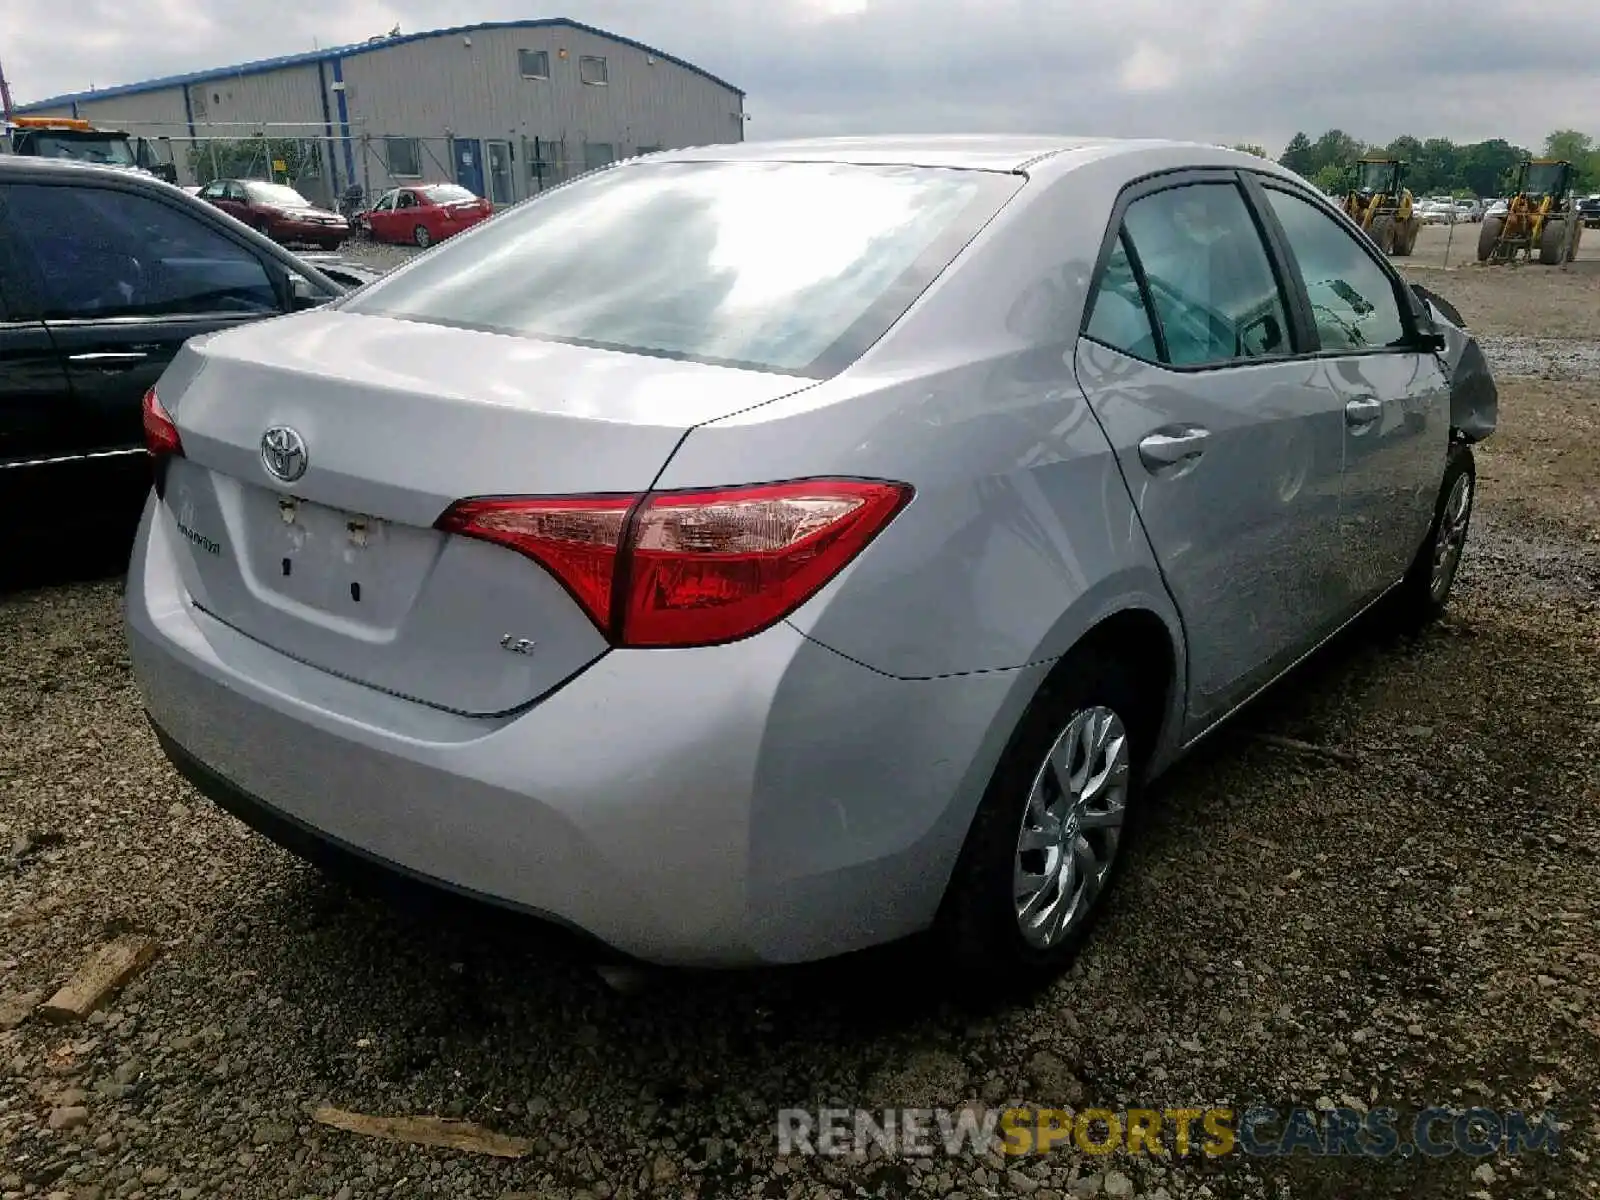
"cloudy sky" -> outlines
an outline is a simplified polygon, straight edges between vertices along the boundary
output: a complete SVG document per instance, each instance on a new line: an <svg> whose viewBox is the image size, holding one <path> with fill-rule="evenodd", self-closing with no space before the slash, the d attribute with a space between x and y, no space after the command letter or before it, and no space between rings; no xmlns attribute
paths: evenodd
<svg viewBox="0 0 1600 1200"><path fill-rule="evenodd" d="M1553 127L1576 127L1600 138L1600 11L1591 0L1547 0L1522 10L1481 0L828 0L565 0L537 10L511 0L267 0L5 0L0 53L17 102L365 39L399 24L405 33L488 20L565 15L641 40L696 63L748 91L749 137L872 132L999 131L1161 136L1264 143L1276 154L1296 128L1315 134L1334 125L1375 143L1406 133L1474 140L1496 136L1536 147Z"/></svg>

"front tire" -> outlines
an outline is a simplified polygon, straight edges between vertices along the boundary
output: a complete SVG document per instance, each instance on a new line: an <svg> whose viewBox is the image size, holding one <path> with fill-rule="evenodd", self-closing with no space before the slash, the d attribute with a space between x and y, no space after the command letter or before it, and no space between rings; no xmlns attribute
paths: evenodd
<svg viewBox="0 0 1600 1200"><path fill-rule="evenodd" d="M1442 616L1457 576L1466 545L1475 498L1475 459L1470 446L1458 446L1452 451L1442 480L1434 518L1427 538L1393 597L1393 610L1398 625L1404 632L1417 632Z"/></svg>
<svg viewBox="0 0 1600 1200"><path fill-rule="evenodd" d="M1565 261L1566 247L1566 221L1561 219L1547 220L1540 231L1538 247L1538 261L1543 265L1556 265Z"/></svg>
<svg viewBox="0 0 1600 1200"><path fill-rule="evenodd" d="M1006 749L970 827L936 921L935 938L946 960L978 991L992 994L1043 985L1071 963L1094 927L1125 856L1129 815L1137 800L1141 763L1150 749L1142 713L1153 711L1127 671L1098 651L1086 647L1069 655L1031 704Z"/></svg>
<svg viewBox="0 0 1600 1200"><path fill-rule="evenodd" d="M1500 238L1506 219L1500 216L1485 217L1479 234L1477 256L1479 262L1484 262L1489 260Z"/></svg>
<svg viewBox="0 0 1600 1200"><path fill-rule="evenodd" d="M1372 239L1385 255L1392 255L1395 249L1396 237L1396 224L1393 215L1385 214L1375 218L1370 231Z"/></svg>

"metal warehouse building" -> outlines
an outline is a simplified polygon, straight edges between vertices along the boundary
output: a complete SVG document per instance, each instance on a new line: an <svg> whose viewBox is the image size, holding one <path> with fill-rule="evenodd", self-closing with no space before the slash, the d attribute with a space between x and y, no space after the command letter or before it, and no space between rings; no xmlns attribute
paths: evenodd
<svg viewBox="0 0 1600 1200"><path fill-rule="evenodd" d="M57 97L19 106L26 114L75 116L168 143L182 182L196 182L192 163L217 141L250 138L297 139L306 152L297 184L305 195L328 204L353 182L372 195L405 181L453 179L499 204L510 203L597 165L651 150L744 140L743 91L690 63L640 43L570 20L557 18L480 24L413 34L394 34L362 43Z"/></svg>

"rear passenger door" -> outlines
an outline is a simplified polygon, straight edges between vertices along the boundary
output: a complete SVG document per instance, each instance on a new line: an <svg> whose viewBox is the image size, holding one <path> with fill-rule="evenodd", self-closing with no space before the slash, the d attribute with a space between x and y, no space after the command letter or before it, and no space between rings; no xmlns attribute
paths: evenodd
<svg viewBox="0 0 1600 1200"><path fill-rule="evenodd" d="M1321 203L1283 181L1260 178L1266 204L1282 230L1294 274L1303 285L1322 370L1344 414L1345 467L1341 516L1341 558L1347 595L1352 605L1368 601L1403 576L1428 533L1441 483L1449 439L1449 393L1447 376L1436 354L1421 347L1409 290L1366 239L1355 234Z"/></svg>
<svg viewBox="0 0 1600 1200"><path fill-rule="evenodd" d="M1327 387L1321 364L1303 355L1306 337L1270 250L1265 228L1236 172L1194 172L1158 176L1126 190L1115 211L1076 355L1077 378L1113 447L1152 548L1183 620L1188 644L1189 736L1198 733L1287 666L1341 620L1338 519L1344 436L1342 404Z"/></svg>

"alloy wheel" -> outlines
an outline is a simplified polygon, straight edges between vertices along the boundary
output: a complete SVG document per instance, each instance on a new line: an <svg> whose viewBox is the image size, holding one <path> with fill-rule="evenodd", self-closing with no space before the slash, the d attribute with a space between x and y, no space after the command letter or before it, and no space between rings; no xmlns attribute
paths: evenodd
<svg viewBox="0 0 1600 1200"><path fill-rule="evenodd" d="M1464 473L1457 478L1442 509L1435 543L1433 567L1430 580L1430 596L1434 603L1442 603L1451 586L1463 554L1471 508L1473 482L1470 475Z"/></svg>
<svg viewBox="0 0 1600 1200"><path fill-rule="evenodd" d="M1030 946L1043 951L1058 945L1088 915L1110 873L1124 826L1131 769L1126 726L1117 713L1107 707L1092 707L1074 713L1035 775L1019 831L1015 858L1013 900L1020 933Z"/></svg>

